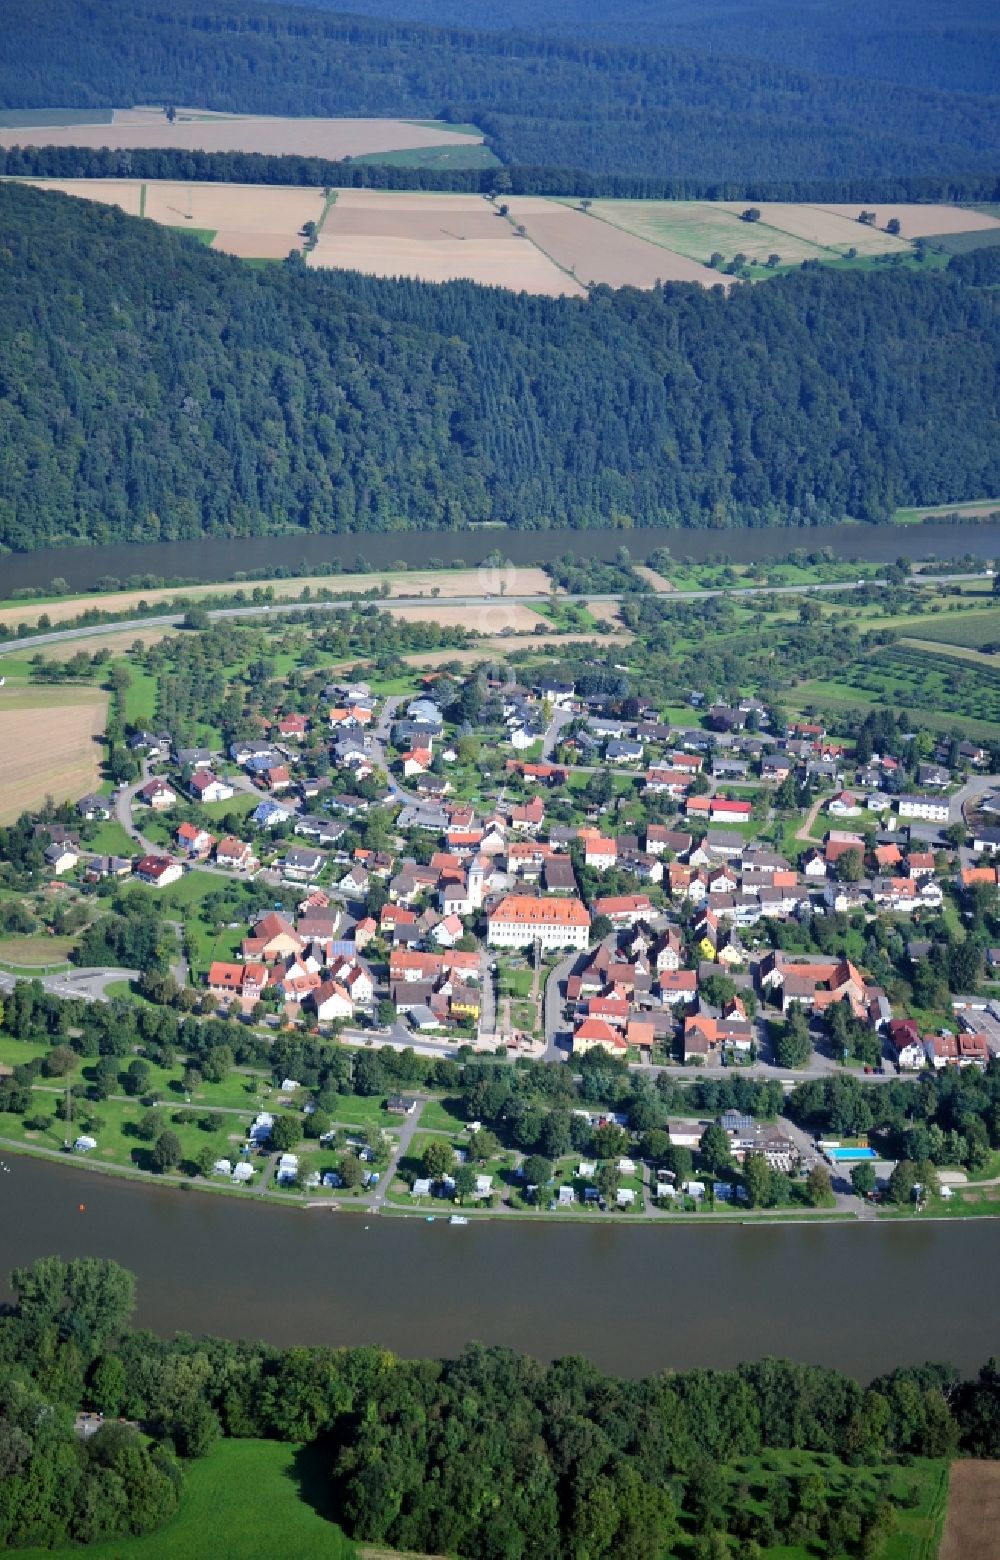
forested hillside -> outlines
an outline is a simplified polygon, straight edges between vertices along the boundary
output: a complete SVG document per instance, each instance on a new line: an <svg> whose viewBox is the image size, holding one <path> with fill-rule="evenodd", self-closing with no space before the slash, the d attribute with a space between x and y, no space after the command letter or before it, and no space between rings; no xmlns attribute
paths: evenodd
<svg viewBox="0 0 1000 1560"><path fill-rule="evenodd" d="M761 177L799 178L983 172L994 162L997 98L811 74L764 59L723 58L687 49L642 49L530 36L442 29L261 4L253 0L174 0L168 10L157 0L138 0L124 8L114 0L7 0L0 72L0 104L8 107L99 106L176 102L260 113L443 117L480 124L503 161L608 172L711 179Z"/></svg>
<svg viewBox="0 0 1000 1560"><path fill-rule="evenodd" d="M488 30L517 29L572 38L650 47L679 46L731 57L757 57L825 75L864 77L907 85L996 93L996 52L1000 38L1000 18L993 0L881 0L877 7L864 0L724 0L582 0L310 0L318 8Z"/></svg>
<svg viewBox="0 0 1000 1560"><path fill-rule="evenodd" d="M4 183L0 192L0 544L29 549L64 540L162 539L284 530L383 530L452 527L491 517L522 528L602 525L620 520L706 527L824 522L850 514L877 521L899 504L943 502L1000 491L997 382L1000 351L1000 251L983 251L939 273L805 271L731 293L677 285L649 293L597 291L587 300L552 300L455 283L444 287L307 271L300 263L255 269L205 250L192 239L68 197Z"/></svg>

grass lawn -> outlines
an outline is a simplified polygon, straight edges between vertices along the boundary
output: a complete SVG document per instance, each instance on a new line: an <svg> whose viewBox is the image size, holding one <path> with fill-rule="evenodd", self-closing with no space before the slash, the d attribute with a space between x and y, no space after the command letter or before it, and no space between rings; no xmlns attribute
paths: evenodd
<svg viewBox="0 0 1000 1560"><path fill-rule="evenodd" d="M136 853L136 843L126 832L120 823L114 820L107 820L88 827L87 836L83 842L85 848L96 853L129 857Z"/></svg>
<svg viewBox="0 0 1000 1560"><path fill-rule="evenodd" d="M219 1443L206 1459L188 1464L180 1509L158 1533L76 1549L19 1551L24 1560L46 1560L53 1555L87 1555L92 1560L228 1560L251 1560L255 1557L286 1555L299 1560L348 1560L358 1552L325 1512L329 1477L329 1451L255 1440L232 1440Z"/></svg>
<svg viewBox="0 0 1000 1560"><path fill-rule="evenodd" d="M466 1126L466 1119L463 1113L463 1102L459 1099L440 1098L427 1101L423 1107L420 1118L421 1128L431 1132L442 1132L453 1133L462 1132Z"/></svg>
<svg viewBox="0 0 1000 1560"><path fill-rule="evenodd" d="M125 663L130 679L129 685L125 692L123 718L126 723L144 726L149 725L153 720L157 696L157 679L154 675L130 663Z"/></svg>
<svg viewBox="0 0 1000 1560"><path fill-rule="evenodd" d="M504 996L529 997L532 989L533 973L530 969L523 970L519 969L503 968L500 973L498 985L500 994Z"/></svg>
<svg viewBox="0 0 1000 1560"><path fill-rule="evenodd" d="M139 1100L108 1100L94 1103L80 1102L77 1118L71 1127L53 1115L58 1096L37 1086L33 1091L31 1114L51 1115L51 1122L43 1129L27 1129L21 1117L3 1115L1 1135L41 1148L61 1151L66 1139L74 1137L82 1130L84 1117L97 1121L91 1130L98 1143L90 1158L98 1163L135 1169L148 1169L152 1145L140 1139L135 1132L135 1124L146 1110ZM163 1129L175 1132L181 1144L182 1160L177 1174L194 1174L194 1160L200 1151L208 1146L216 1157L238 1157L238 1145L244 1141L251 1114L225 1116L220 1131L207 1133L195 1121L188 1124L177 1123L173 1118L176 1109L185 1107L159 1106Z"/></svg>
<svg viewBox="0 0 1000 1560"><path fill-rule="evenodd" d="M186 873L182 879L163 890L158 891L157 896L161 904L169 908L185 908L196 904L213 894L219 892L225 885L214 875L195 869Z"/></svg>
<svg viewBox="0 0 1000 1560"><path fill-rule="evenodd" d="M76 945L76 936L18 935L0 938L0 964L37 970L44 969L64 969L70 953Z"/></svg>

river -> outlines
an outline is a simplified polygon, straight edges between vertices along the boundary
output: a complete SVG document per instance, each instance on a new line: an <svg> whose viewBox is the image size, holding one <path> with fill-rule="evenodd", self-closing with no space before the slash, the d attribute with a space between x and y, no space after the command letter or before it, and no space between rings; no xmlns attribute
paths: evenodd
<svg viewBox="0 0 1000 1560"><path fill-rule="evenodd" d="M169 580L223 581L240 573L308 568L321 569L334 561L351 568L361 556L375 569L388 569L397 563L423 568L435 557L475 566L498 548L513 564L542 564L570 550L580 557L610 559L624 545L639 563L656 547L668 546L675 558L701 561L724 552L738 563L778 557L800 547L812 552L829 546L838 558L890 563L904 553L914 560L959 558L967 554L984 561L1000 555L1000 525L986 522L928 523L917 526L838 525L803 529L692 530L649 528L626 531L516 531L494 528L455 532L415 532L253 537L236 540L213 538L162 543L56 548L30 553L0 554L0 595L6 597L23 588L46 588L59 577L77 592L92 589L103 579L151 575Z"/></svg>
<svg viewBox="0 0 1000 1560"><path fill-rule="evenodd" d="M543 1359L579 1352L605 1371L634 1377L666 1368L721 1367L770 1354L837 1368L863 1379L898 1365L943 1358L970 1372L998 1350L993 1297L1000 1287L1000 1223L975 1221L700 1227L628 1226L603 1219L575 1226L511 1218L456 1229L445 1222L307 1211L116 1179L55 1163L8 1156L0 1182L0 1275L47 1254L103 1256L121 1261L138 1275L138 1322L166 1335L178 1330L265 1339L277 1345L380 1343L405 1356L453 1356L469 1339L510 1346Z"/></svg>

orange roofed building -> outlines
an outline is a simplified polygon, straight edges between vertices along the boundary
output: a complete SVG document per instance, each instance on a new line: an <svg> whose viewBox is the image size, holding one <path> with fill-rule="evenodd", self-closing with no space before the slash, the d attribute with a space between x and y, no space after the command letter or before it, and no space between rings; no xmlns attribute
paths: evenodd
<svg viewBox="0 0 1000 1560"><path fill-rule="evenodd" d="M544 949L578 948L585 949L588 945L591 921L587 910L578 898L517 895L506 895L488 915L487 945L494 947L527 947L536 942Z"/></svg>

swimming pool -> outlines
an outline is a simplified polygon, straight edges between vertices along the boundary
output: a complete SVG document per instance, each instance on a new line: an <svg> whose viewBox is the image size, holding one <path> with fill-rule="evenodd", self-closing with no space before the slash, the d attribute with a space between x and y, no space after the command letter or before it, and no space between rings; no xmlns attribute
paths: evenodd
<svg viewBox="0 0 1000 1560"><path fill-rule="evenodd" d="M876 1151L869 1147L831 1147L824 1150L828 1158L833 1161L869 1160L877 1158Z"/></svg>

